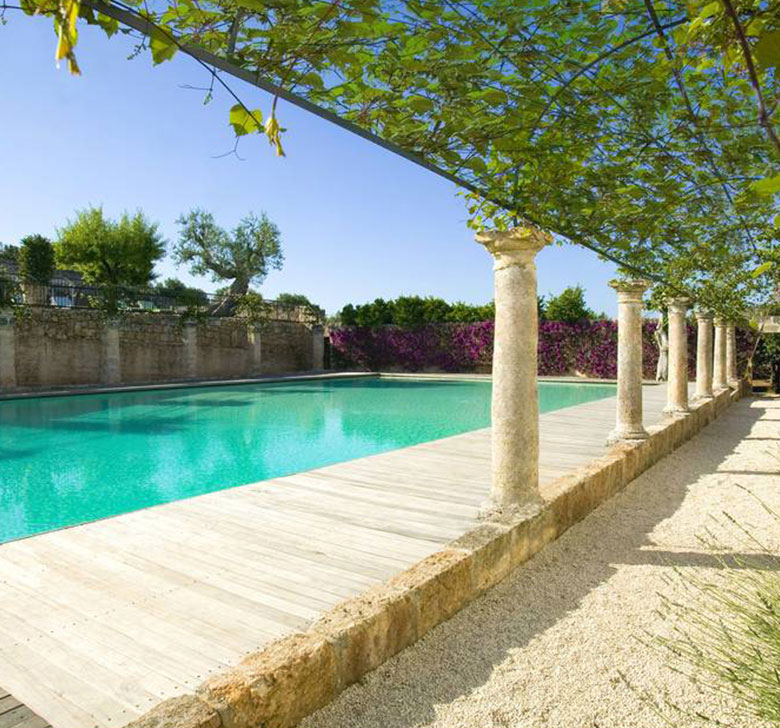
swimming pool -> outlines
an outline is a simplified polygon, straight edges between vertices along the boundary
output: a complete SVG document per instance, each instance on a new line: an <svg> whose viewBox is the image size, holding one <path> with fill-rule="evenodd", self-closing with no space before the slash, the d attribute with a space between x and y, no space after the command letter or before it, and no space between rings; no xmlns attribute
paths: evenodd
<svg viewBox="0 0 780 728"><path fill-rule="evenodd" d="M172 389L0 401L0 543L30 535L230 487L289 474L486 427L490 420L490 381L479 380L422 380L383 378L348 378ZM545 383L540 384L540 410L544 412L615 395L612 385Z"/></svg>

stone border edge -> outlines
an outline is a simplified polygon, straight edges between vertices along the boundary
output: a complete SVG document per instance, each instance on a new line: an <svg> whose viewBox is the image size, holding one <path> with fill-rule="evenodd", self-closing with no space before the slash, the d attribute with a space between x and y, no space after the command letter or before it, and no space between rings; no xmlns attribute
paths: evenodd
<svg viewBox="0 0 780 728"><path fill-rule="evenodd" d="M326 612L304 632L290 633L244 659L239 665L215 675L200 686L194 694L167 699L125 728L293 728L304 718L329 703L346 688L445 621L626 486L639 475L702 430L729 405L752 391L749 381L741 381L735 390L721 391L711 399L694 404L687 416L671 419L649 429L650 437L644 441L614 446L607 454L545 487L546 504L487 520L405 571Z"/></svg>

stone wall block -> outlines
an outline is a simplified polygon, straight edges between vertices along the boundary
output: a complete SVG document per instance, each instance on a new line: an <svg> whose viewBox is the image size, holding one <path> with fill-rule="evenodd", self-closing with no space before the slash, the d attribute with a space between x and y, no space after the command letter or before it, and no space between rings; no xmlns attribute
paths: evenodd
<svg viewBox="0 0 780 728"><path fill-rule="evenodd" d="M181 696L166 700L137 720L131 722L125 728L222 728L222 722L217 712L200 699L194 696Z"/></svg>
<svg viewBox="0 0 780 728"><path fill-rule="evenodd" d="M392 581L387 584L374 587L358 597L342 602L312 625L311 631L332 646L335 659L334 682L338 692L357 680L412 643L419 637L418 622L419 607L415 602L415 594Z"/></svg>
<svg viewBox="0 0 780 728"><path fill-rule="evenodd" d="M471 530L459 538L450 543L450 547L470 553L472 565L472 588L476 594L480 593L501 581L517 565L513 562L512 555L513 534L511 527L504 524L487 522Z"/></svg>
<svg viewBox="0 0 780 728"><path fill-rule="evenodd" d="M335 695L335 654L332 645L315 633L296 633L277 640L262 651L249 656L236 667L207 680L198 690L198 697L218 713L223 728L292 728L304 717L328 703Z"/></svg>
<svg viewBox="0 0 780 728"><path fill-rule="evenodd" d="M445 547L444 549L422 560L389 582L391 586L403 590L412 597L416 615L417 633L418 639L435 626L447 620L476 595L472 582L471 563L468 553L461 550Z"/></svg>

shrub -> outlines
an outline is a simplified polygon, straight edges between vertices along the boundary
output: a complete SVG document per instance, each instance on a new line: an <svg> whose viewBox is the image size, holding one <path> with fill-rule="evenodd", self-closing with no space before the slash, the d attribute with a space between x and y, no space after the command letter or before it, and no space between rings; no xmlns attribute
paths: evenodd
<svg viewBox="0 0 780 728"><path fill-rule="evenodd" d="M402 368L411 371L430 369L465 372L490 366L493 348L493 320L475 323L429 324L410 329L397 326L344 326L331 329L331 343L339 365L373 369ZM617 369L617 323L608 319L574 323L540 321L538 347L539 371L541 375L568 375L577 373L590 377L615 379ZM658 352L653 337L657 322L648 320L643 323L643 366L645 378L654 378ZM738 337L738 358L742 372L753 341L751 331L742 331ZM689 377L695 375L695 328L689 326Z"/></svg>

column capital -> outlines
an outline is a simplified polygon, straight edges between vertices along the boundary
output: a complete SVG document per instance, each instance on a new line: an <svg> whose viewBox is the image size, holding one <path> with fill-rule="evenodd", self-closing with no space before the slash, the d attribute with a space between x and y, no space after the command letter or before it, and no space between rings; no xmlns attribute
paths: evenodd
<svg viewBox="0 0 780 728"><path fill-rule="evenodd" d="M695 308L695 314L697 321L704 323L709 323L713 321L714 317L714 313L710 310L699 308Z"/></svg>
<svg viewBox="0 0 780 728"><path fill-rule="evenodd" d="M491 230L478 232L475 236L476 241L484 246L495 259L494 270L498 270L509 267L528 264L532 262L536 254L553 240L553 236L549 233L532 226L513 227L508 230Z"/></svg>
<svg viewBox="0 0 780 728"><path fill-rule="evenodd" d="M717 327L725 327L727 323L726 317L722 315L716 314L714 317L714 325Z"/></svg>
<svg viewBox="0 0 780 728"><path fill-rule="evenodd" d="M690 304L690 298L683 296L678 296L676 297L670 297L665 299L665 302L670 312L686 314Z"/></svg>
<svg viewBox="0 0 780 728"><path fill-rule="evenodd" d="M642 303L642 297L644 293L652 284L650 281L642 279L616 279L609 281L609 286L616 290L619 303Z"/></svg>

